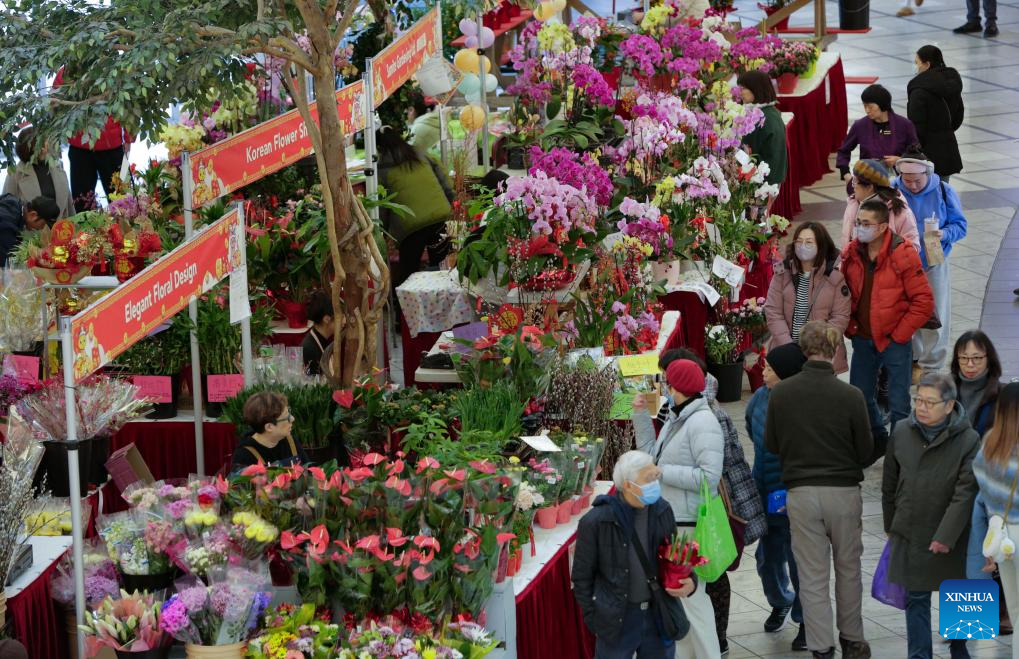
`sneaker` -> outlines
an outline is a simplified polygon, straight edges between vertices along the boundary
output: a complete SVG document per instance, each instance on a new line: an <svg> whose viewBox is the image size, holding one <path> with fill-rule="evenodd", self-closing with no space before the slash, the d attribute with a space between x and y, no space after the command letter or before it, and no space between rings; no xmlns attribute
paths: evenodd
<svg viewBox="0 0 1019 659"><path fill-rule="evenodd" d="M899 17L905 17L912 16L915 14L914 10L910 7L903 7L895 13Z"/></svg>
<svg viewBox="0 0 1019 659"><path fill-rule="evenodd" d="M842 650L842 659L871 659L871 650L869 644L865 641L852 641L845 639L840 636L839 639Z"/></svg>
<svg viewBox="0 0 1019 659"><path fill-rule="evenodd" d="M963 25L958 27L953 30L953 33L960 34L966 34L979 32L981 29L981 24L977 21L968 21Z"/></svg>
<svg viewBox="0 0 1019 659"><path fill-rule="evenodd" d="M986 38L992 38L998 36L999 31L995 23L988 23L983 32L983 36Z"/></svg>
<svg viewBox="0 0 1019 659"><path fill-rule="evenodd" d="M727 639L720 640L720 655L723 657L727 656L729 652L729 645Z"/></svg>
<svg viewBox="0 0 1019 659"><path fill-rule="evenodd" d="M764 631L770 633L776 633L784 628L789 618L792 607L789 606L774 608L764 624Z"/></svg>
<svg viewBox="0 0 1019 659"><path fill-rule="evenodd" d="M831 647L826 651L813 651L812 654L813 659L835 659L835 648Z"/></svg>
<svg viewBox="0 0 1019 659"><path fill-rule="evenodd" d="M805 637L805 626L800 623L798 632L792 643L791 648L794 651L799 652L808 650L808 648Z"/></svg>

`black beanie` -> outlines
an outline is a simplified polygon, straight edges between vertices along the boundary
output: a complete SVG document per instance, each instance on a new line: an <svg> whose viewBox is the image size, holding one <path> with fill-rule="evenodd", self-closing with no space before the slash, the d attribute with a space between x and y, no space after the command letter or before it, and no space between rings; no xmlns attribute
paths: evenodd
<svg viewBox="0 0 1019 659"><path fill-rule="evenodd" d="M766 353L765 358L768 364L780 379L784 380L799 373L807 360L798 344L794 343L784 344L773 348Z"/></svg>
<svg viewBox="0 0 1019 659"><path fill-rule="evenodd" d="M892 108L892 98L890 92L880 84L872 84L865 88L861 95L861 99L864 104L871 103L875 104L883 111L890 111Z"/></svg>

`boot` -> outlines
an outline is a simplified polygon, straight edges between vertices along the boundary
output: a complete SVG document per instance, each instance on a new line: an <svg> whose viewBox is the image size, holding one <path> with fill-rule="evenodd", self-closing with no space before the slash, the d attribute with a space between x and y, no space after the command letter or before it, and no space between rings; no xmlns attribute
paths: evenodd
<svg viewBox="0 0 1019 659"><path fill-rule="evenodd" d="M870 659L871 655L871 650L869 644L865 641L852 641L845 639L840 636L839 640L841 646L843 659Z"/></svg>
<svg viewBox="0 0 1019 659"><path fill-rule="evenodd" d="M998 28L996 24L992 22L988 22L984 29L983 34L984 38L992 38L998 36L999 32Z"/></svg>
<svg viewBox="0 0 1019 659"><path fill-rule="evenodd" d="M981 28L979 21L967 21L965 24L954 29L953 32L957 34L966 34L979 32Z"/></svg>

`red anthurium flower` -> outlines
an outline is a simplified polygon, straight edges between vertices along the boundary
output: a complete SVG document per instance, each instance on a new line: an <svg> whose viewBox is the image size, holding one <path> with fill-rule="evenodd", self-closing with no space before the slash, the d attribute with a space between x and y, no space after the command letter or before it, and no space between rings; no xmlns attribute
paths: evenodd
<svg viewBox="0 0 1019 659"><path fill-rule="evenodd" d="M216 480L215 486L217 490L221 495L225 495L228 491L229 487L229 484L223 476L218 474Z"/></svg>
<svg viewBox="0 0 1019 659"><path fill-rule="evenodd" d="M461 564L456 564L452 567L457 570L461 572L466 574L472 572L471 568L469 566Z"/></svg>
<svg viewBox="0 0 1019 659"><path fill-rule="evenodd" d="M300 535L295 536L291 531L283 531L280 536L280 541L282 549L287 550L291 550L300 543L301 539Z"/></svg>
<svg viewBox="0 0 1019 659"><path fill-rule="evenodd" d="M463 481L466 475L465 470L461 469L455 470L444 470L445 475L454 480Z"/></svg>
<svg viewBox="0 0 1019 659"><path fill-rule="evenodd" d="M472 468L481 473L488 474L492 474L496 473L496 468L494 464L486 460L482 460L480 461L473 461L469 463Z"/></svg>
<svg viewBox="0 0 1019 659"><path fill-rule="evenodd" d="M448 488L448 480L444 478L433 482L429 489L429 490L433 495L437 496L445 492Z"/></svg>
<svg viewBox="0 0 1019 659"><path fill-rule="evenodd" d="M387 541L390 546L397 547L404 545L408 542L409 538L403 535L401 529L390 527L386 529L387 537Z"/></svg>
<svg viewBox="0 0 1019 659"><path fill-rule="evenodd" d="M436 469L440 467L440 465L438 461L431 457L423 457L418 461L416 469L417 473L421 473L427 469Z"/></svg>
<svg viewBox="0 0 1019 659"><path fill-rule="evenodd" d="M271 482L268 488L270 491L274 488L278 488L282 489L288 485L292 479L290 475L286 472L277 475L275 479Z"/></svg>
<svg viewBox="0 0 1019 659"><path fill-rule="evenodd" d="M367 466L374 466L382 463L386 461L386 457L378 453L372 453L366 454L363 459L363 464Z"/></svg>
<svg viewBox="0 0 1019 659"><path fill-rule="evenodd" d="M436 551L440 550L440 544L435 537L422 535L417 535L414 540L414 544L421 549L432 549Z"/></svg>
<svg viewBox="0 0 1019 659"><path fill-rule="evenodd" d="M370 551L377 549L381 545L381 541L379 535L371 535L359 539L355 545L355 548Z"/></svg>
<svg viewBox="0 0 1019 659"><path fill-rule="evenodd" d="M394 577L394 581L399 585L402 585L405 580L407 575L405 571L399 573Z"/></svg>
<svg viewBox="0 0 1019 659"><path fill-rule="evenodd" d="M317 481L321 482L326 480L326 476L324 470L319 467L309 467L308 471Z"/></svg>
<svg viewBox="0 0 1019 659"><path fill-rule="evenodd" d="M413 575L416 580L420 581L424 581L432 576L427 570L424 566L419 566L413 571Z"/></svg>
<svg viewBox="0 0 1019 659"><path fill-rule="evenodd" d="M401 479L396 476L392 476L385 481L384 486L397 492L404 496L410 496L412 489L408 480Z"/></svg>
<svg viewBox="0 0 1019 659"><path fill-rule="evenodd" d="M391 476L394 476L402 473L405 467L405 462L401 459L399 459L392 463L391 463L387 469L387 473Z"/></svg>
<svg viewBox="0 0 1019 659"><path fill-rule="evenodd" d="M498 342L498 337L494 336L485 336L487 337L482 337L475 340L473 346L477 350L486 350L495 346Z"/></svg>
<svg viewBox="0 0 1019 659"><path fill-rule="evenodd" d="M267 470L263 462L260 459L259 462L255 464L249 466L245 468L240 472L242 476L253 476L266 474Z"/></svg>
<svg viewBox="0 0 1019 659"><path fill-rule="evenodd" d="M354 393L350 390L339 390L333 393L333 400L338 404L347 409L351 409L354 399Z"/></svg>
<svg viewBox="0 0 1019 659"><path fill-rule="evenodd" d="M361 467L359 468L350 470L347 474L352 481L356 482L361 482L373 475L373 470L367 467Z"/></svg>
<svg viewBox="0 0 1019 659"><path fill-rule="evenodd" d="M512 533L499 533L496 538L498 544L501 545L512 540L516 538L516 534Z"/></svg>
<svg viewBox="0 0 1019 659"><path fill-rule="evenodd" d="M320 524L310 531L310 539L314 553L323 555L329 542L329 534L324 524Z"/></svg>

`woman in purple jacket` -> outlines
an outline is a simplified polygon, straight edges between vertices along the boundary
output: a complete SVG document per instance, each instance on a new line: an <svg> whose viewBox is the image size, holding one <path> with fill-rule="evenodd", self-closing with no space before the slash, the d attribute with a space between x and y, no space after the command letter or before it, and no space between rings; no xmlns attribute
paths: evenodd
<svg viewBox="0 0 1019 659"><path fill-rule="evenodd" d="M842 146L838 149L836 163L842 179L848 181L851 175L850 168L851 155L856 146L860 147L859 159L879 159L890 169L909 146L919 143L914 125L905 117L896 114L892 109L892 98L890 92L881 85L874 84L866 87L861 96L866 116L853 123Z"/></svg>

